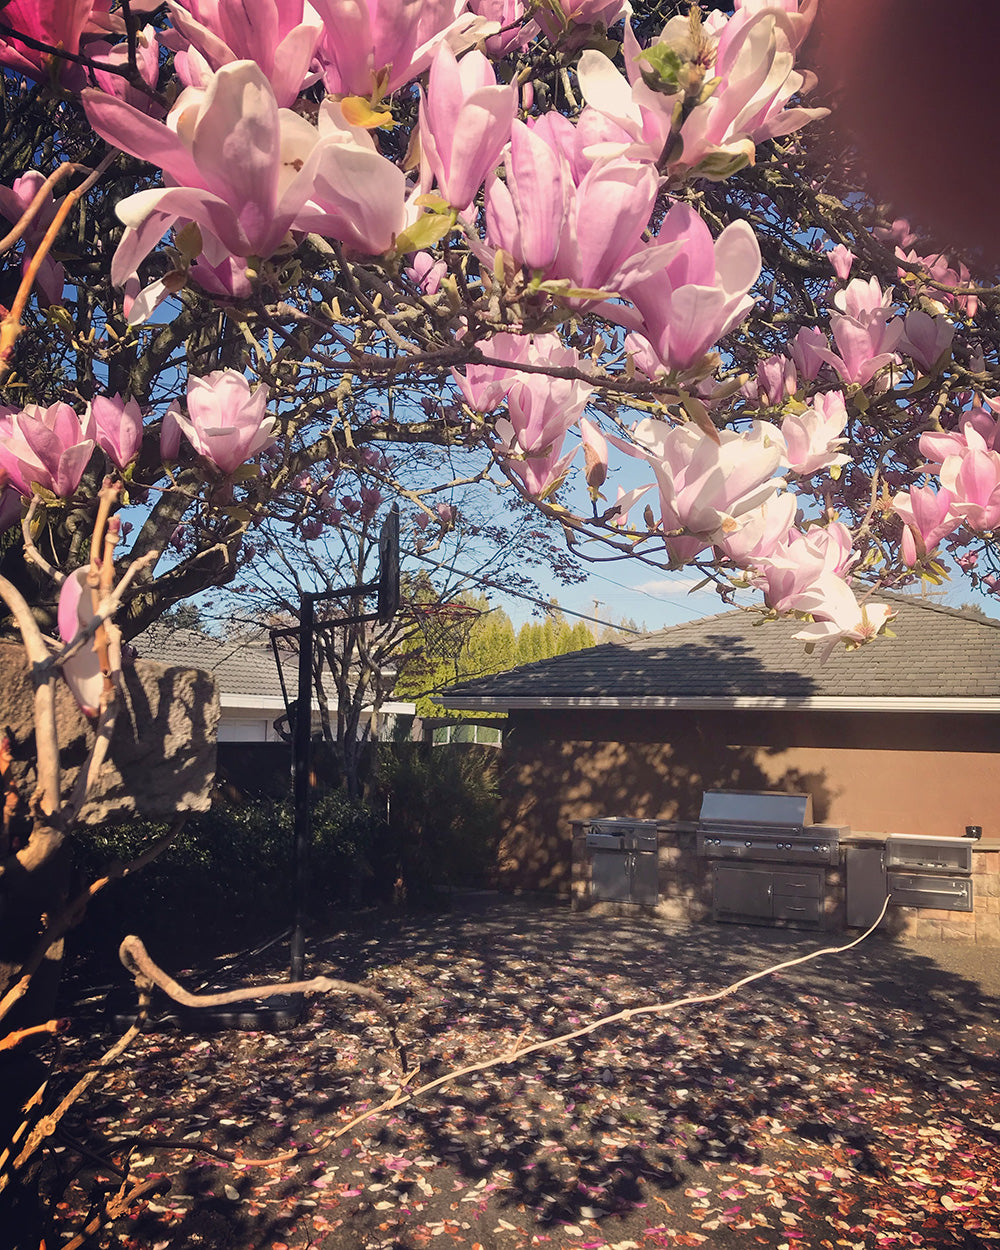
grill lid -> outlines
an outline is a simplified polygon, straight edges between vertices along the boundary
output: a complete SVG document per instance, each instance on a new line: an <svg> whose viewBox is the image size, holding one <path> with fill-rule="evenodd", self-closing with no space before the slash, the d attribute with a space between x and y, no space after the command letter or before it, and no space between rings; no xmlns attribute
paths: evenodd
<svg viewBox="0 0 1000 1250"><path fill-rule="evenodd" d="M766 826L774 828L799 829L812 823L812 806L811 795L774 792L706 791L703 796L700 814L700 825L716 828L727 827Z"/></svg>

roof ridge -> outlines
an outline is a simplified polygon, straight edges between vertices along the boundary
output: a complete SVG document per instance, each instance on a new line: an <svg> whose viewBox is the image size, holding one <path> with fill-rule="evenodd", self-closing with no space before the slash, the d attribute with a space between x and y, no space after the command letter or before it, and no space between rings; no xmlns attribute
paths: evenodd
<svg viewBox="0 0 1000 1250"><path fill-rule="evenodd" d="M727 610L686 621L673 624L645 633L638 638L628 639L625 645L632 647L637 647L645 641L663 634L667 634L672 631L706 624L713 621L729 618L743 611L740 607L734 606Z"/></svg>
<svg viewBox="0 0 1000 1250"><path fill-rule="evenodd" d="M890 590L875 591L879 596L891 602L916 607L995 629L1000 629L1000 620L985 615L980 615L975 611L965 607L955 608L948 605L932 603L918 596Z"/></svg>

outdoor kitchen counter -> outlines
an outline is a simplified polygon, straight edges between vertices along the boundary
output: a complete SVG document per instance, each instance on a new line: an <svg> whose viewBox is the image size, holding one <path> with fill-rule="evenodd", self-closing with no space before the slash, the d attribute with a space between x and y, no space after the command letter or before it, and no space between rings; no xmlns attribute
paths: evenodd
<svg viewBox="0 0 1000 1250"><path fill-rule="evenodd" d="M852 830L840 838L841 845L869 845L873 843L884 843L889 836L905 836L899 831L873 832L856 830ZM1000 851L1000 839L987 839L967 839L973 843L973 853L980 851Z"/></svg>
<svg viewBox="0 0 1000 1250"><path fill-rule="evenodd" d="M606 902L593 899L591 881L592 857L586 847L586 821L573 822L573 875L572 900L574 908L605 914L629 915L635 910L651 912L667 919L696 924L712 918L712 880L710 863L696 853L697 821L649 820L657 832L656 874L658 898L646 907L637 902ZM933 941L954 941L992 946L1000 946L1000 838L971 840L973 911L963 912L934 907L892 907L887 927L900 936ZM892 833L852 829L840 837L840 864L826 868L827 901L825 905L828 927L835 930L846 924L844 880L848 849L882 847Z"/></svg>

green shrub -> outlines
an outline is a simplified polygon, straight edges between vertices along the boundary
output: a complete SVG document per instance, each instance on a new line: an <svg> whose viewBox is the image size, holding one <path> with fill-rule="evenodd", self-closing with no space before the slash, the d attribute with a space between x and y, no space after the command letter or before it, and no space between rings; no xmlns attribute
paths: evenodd
<svg viewBox="0 0 1000 1250"><path fill-rule="evenodd" d="M380 744L374 779L375 792L385 805L388 830L388 848L397 865L397 879L412 902L428 902L441 887L480 887L491 883L499 833L497 801L497 753L487 748L445 746L439 748L427 743Z"/></svg>
<svg viewBox="0 0 1000 1250"><path fill-rule="evenodd" d="M495 795L496 753L484 748L409 744L382 744L368 802L351 801L341 790L319 791L313 805L306 911L317 920L333 908L403 901L420 904L434 901L442 887L489 885L499 833ZM291 801L220 799L210 812L192 817L176 841L141 872L110 885L95 898L80 936L90 945L110 951L127 931L187 948L213 937L230 938L290 924L296 909L293 823ZM81 878L91 880L112 860L130 861L166 828L141 821L84 832L80 837L78 859Z"/></svg>

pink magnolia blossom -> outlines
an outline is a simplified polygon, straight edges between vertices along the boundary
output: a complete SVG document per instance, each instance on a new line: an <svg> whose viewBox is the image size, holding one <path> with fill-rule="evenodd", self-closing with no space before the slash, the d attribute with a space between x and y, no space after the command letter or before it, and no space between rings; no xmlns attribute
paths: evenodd
<svg viewBox="0 0 1000 1250"><path fill-rule="evenodd" d="M826 257L838 278L845 281L849 278L850 271L856 256L844 244L838 244L826 253Z"/></svg>
<svg viewBox="0 0 1000 1250"><path fill-rule="evenodd" d="M447 272L447 263L443 260L435 260L432 254L428 252L422 251L412 255L411 263L404 271L407 277L427 295L433 295L439 290L441 281Z"/></svg>
<svg viewBox="0 0 1000 1250"><path fill-rule="evenodd" d="M112 278L118 286L134 275L141 261L176 221L192 221L233 255L247 258L272 256L292 227L335 237L372 255L387 248L401 223L405 175L376 151L369 135L348 126L329 103L321 109L317 128L295 113L278 109L270 83L254 63L238 60L215 72L205 92L191 88L182 93L164 124L156 122L116 98L90 90L81 93L89 122L105 139L133 155L160 165L170 185L137 193L117 204L118 216L128 228L112 262Z"/></svg>
<svg viewBox="0 0 1000 1250"><path fill-rule="evenodd" d="M928 485L912 487L909 493L901 492L893 496L892 507L904 522L901 546L901 552L904 563L911 568L917 564L919 558L933 551L943 538L954 531L961 523L961 518L954 514L952 497L947 490L935 490Z"/></svg>
<svg viewBox="0 0 1000 1250"><path fill-rule="evenodd" d="M654 44L666 46L688 71L688 76L719 79L708 97L691 108L680 128L680 150L669 163L670 174L689 172L708 178L722 178L754 159L756 143L793 132L814 119L825 115L829 110L788 107L792 97L808 89L815 79L794 69L794 48L798 32L793 31L789 16L770 6L759 11L743 10L727 20L720 12L705 23L697 46L692 40L689 18L681 15L670 19ZM587 103L607 115L631 137L630 154L656 163L674 137L674 108L681 95L652 89L643 79L644 59L630 24L626 23L624 55L628 79L624 78L605 54L588 48L578 66L581 91Z"/></svg>
<svg viewBox="0 0 1000 1250"><path fill-rule="evenodd" d="M564 128L549 124L530 127L516 120L512 127L505 183L494 177L486 187L486 222L488 243L511 254L522 265L548 279L566 279L576 287L616 290L622 264L638 248L656 197L658 180L652 166L618 158L597 161L587 166L571 164L566 155L568 144ZM615 231L608 231L607 222L615 221ZM574 169L583 176L576 183Z"/></svg>
<svg viewBox="0 0 1000 1250"><path fill-rule="evenodd" d="M904 252L901 247L896 247L896 254L900 259L922 267L935 285L925 282L910 269L898 268L898 275L911 289L915 294L921 295L942 313L949 307L965 313L970 318L975 317L978 309L978 299L976 295L940 289L944 287L967 287L970 283L970 273L966 265L960 262L956 270L944 255L921 256L914 251Z"/></svg>
<svg viewBox="0 0 1000 1250"><path fill-rule="evenodd" d="M791 530L783 543L767 555L754 561L754 581L763 590L768 606L781 613L797 611L812 613L822 594L814 589L817 583L830 579L844 579L857 558L853 552L853 541L849 530L841 522L834 522L827 526L814 526L805 531Z"/></svg>
<svg viewBox="0 0 1000 1250"><path fill-rule="evenodd" d="M187 386L187 418L181 413L177 404L171 405L172 422L187 438L197 453L212 463L224 474L232 474L241 465L276 442L276 420L266 414L267 390L263 385L251 389L245 377L232 370L221 370L200 378L190 377Z"/></svg>
<svg viewBox="0 0 1000 1250"><path fill-rule="evenodd" d="M98 653L93 643L89 641L61 664L62 672L79 706L88 716L96 717L99 713L105 682ZM73 641L80 631L89 627L95 619L91 588L87 585L89 569L82 566L69 575L63 583L60 591L57 620L59 635L64 644Z"/></svg>
<svg viewBox="0 0 1000 1250"><path fill-rule="evenodd" d="M865 325L871 324L884 325L892 315L893 303L891 290L883 292L877 278L873 277L867 281L860 278L852 279L845 288L836 292L833 299L834 305L839 312Z"/></svg>
<svg viewBox="0 0 1000 1250"><path fill-rule="evenodd" d="M848 441L842 435L847 423L847 412L842 393L838 391L817 394L805 412L790 414L782 421L781 432L785 445L782 466L803 477L849 462L852 457L838 450Z"/></svg>
<svg viewBox="0 0 1000 1250"><path fill-rule="evenodd" d="M543 373L519 373L507 391L506 416L497 419L494 426L499 442L500 455L510 471L519 478L528 498L544 499L556 489L567 473L576 449L561 455L566 433L582 414L594 387L582 381L548 376ZM523 358L529 363L554 367L580 369L580 359L575 349L564 347L556 335L533 336Z"/></svg>
<svg viewBox="0 0 1000 1250"><path fill-rule="evenodd" d="M749 16L765 11L781 11L784 19L783 23L793 48L797 49L805 39L813 23L818 6L819 0L734 0L734 8L736 12Z"/></svg>
<svg viewBox="0 0 1000 1250"><path fill-rule="evenodd" d="M624 12L630 11L630 6L623 0L548 0L547 4L539 5L535 11L536 19L549 40L558 40L567 27L603 25L606 29L614 24Z"/></svg>
<svg viewBox="0 0 1000 1250"><path fill-rule="evenodd" d="M458 211L465 210L471 203L487 175L495 169L510 133L517 106L517 85L497 86L493 68L483 54L475 50L468 53L459 62L447 44L441 44L432 62L426 98L421 98L419 123L421 148L443 197Z"/></svg>
<svg viewBox="0 0 1000 1250"><path fill-rule="evenodd" d="M486 195L486 217L487 237L490 243L503 249L528 268L548 274L556 259L568 221L573 195L572 175L564 156L549 144L541 133L536 133L521 122L514 122L512 129L509 153L506 164L506 183L494 178L488 185Z"/></svg>
<svg viewBox="0 0 1000 1250"><path fill-rule="evenodd" d="M453 375L470 407L480 412L489 412L499 407L518 378L517 370L511 366L528 359L531 348L530 338L501 332L479 346L484 356L504 361L502 365L489 365L469 364L464 375L453 370Z"/></svg>
<svg viewBox="0 0 1000 1250"><path fill-rule="evenodd" d="M107 454L118 468L124 469L137 455L141 445L143 433L143 416L135 399L124 401L119 393L112 397L103 396L95 397L90 406L93 422L94 435L98 444Z"/></svg>
<svg viewBox="0 0 1000 1250"><path fill-rule="evenodd" d="M902 337L898 345L900 353L909 356L926 371L930 371L945 354L949 354L956 327L943 316L933 316L921 310L911 310L905 317Z"/></svg>
<svg viewBox="0 0 1000 1250"><path fill-rule="evenodd" d="M598 110L586 107L574 121L554 110L529 118L527 124L534 133L543 137L550 147L559 152L567 161L574 184L578 187L594 163L619 157L623 147L627 145L628 135Z"/></svg>
<svg viewBox="0 0 1000 1250"><path fill-rule="evenodd" d="M203 250L193 261L188 271L190 279L210 295L232 299L244 299L249 297L252 289L246 259L225 253L214 236L206 236Z"/></svg>
<svg viewBox="0 0 1000 1250"><path fill-rule="evenodd" d="M579 423L585 458L585 476L592 498L596 499L600 489L607 477L609 457L608 442L598 428L585 417L581 417Z"/></svg>
<svg viewBox="0 0 1000 1250"><path fill-rule="evenodd" d="M780 464L780 443L770 436L774 428L756 421L747 432L720 430L718 441L692 423L676 426L649 418L640 421L632 432L633 444L612 436L610 440L622 450L651 464L659 491L663 532L686 530L695 539L694 551L721 540L740 526L742 516L761 506L774 494L781 482L773 476Z"/></svg>
<svg viewBox="0 0 1000 1250"><path fill-rule="evenodd" d="M874 640L894 614L888 605L876 603L859 604L851 588L837 577L826 577L814 586L812 595L813 605L808 610L815 620L792 636L807 643L807 649L821 645L821 657L824 663L839 643L844 643L849 651Z"/></svg>
<svg viewBox="0 0 1000 1250"><path fill-rule="evenodd" d="M875 227L872 232L874 236L882 242L895 248L909 249L917 240L919 236L912 231L908 220L904 218L897 218L887 227Z"/></svg>
<svg viewBox="0 0 1000 1250"><path fill-rule="evenodd" d="M791 357L799 375L809 381L815 381L826 361L825 354L829 347L828 341L822 331L815 327L808 328L804 327L797 332L789 347Z"/></svg>
<svg viewBox="0 0 1000 1250"><path fill-rule="evenodd" d="M7 26L51 47L63 49L74 54L79 53L81 39L96 14L107 14L111 0L9 0L2 10L2 20ZM79 78L80 69L43 52L30 47L13 35L0 40L0 63L39 81L46 81L54 70L56 76Z"/></svg>
<svg viewBox="0 0 1000 1250"><path fill-rule="evenodd" d="M941 465L939 473L942 486L951 496L951 507L954 515L970 528L976 530L991 530L1000 525L1000 452L986 449L985 445L975 446L976 433L967 426L967 436L972 447L963 454L948 456Z"/></svg>
<svg viewBox="0 0 1000 1250"><path fill-rule="evenodd" d="M666 215L654 244L639 248L622 268L621 291L635 304L635 311L608 305L602 311L647 338L668 368L685 369L697 364L714 343L743 319L755 301L748 293L760 274L761 258L757 240L747 222L733 222L714 240L706 223L687 204L675 204ZM649 272L657 248L662 248L666 264Z"/></svg>
<svg viewBox="0 0 1000 1250"><path fill-rule="evenodd" d="M435 505L435 510L442 526L448 529L453 527L457 519L458 511L455 505L442 502L440 502Z"/></svg>
<svg viewBox="0 0 1000 1250"><path fill-rule="evenodd" d="M138 110L145 113L162 112L162 107L150 96L131 84L127 78L99 69L94 69L94 76L100 88L107 93L123 99ZM159 55L160 49L156 30L150 24L136 32L136 66L141 77L149 87L156 89L159 75ZM112 65L125 69L129 66L129 44L125 42L113 45L105 42L98 42L88 46L88 53L95 61Z"/></svg>
<svg viewBox="0 0 1000 1250"><path fill-rule="evenodd" d="M758 402L767 407L779 407L791 396L795 394L797 387L797 375L794 362L785 356L773 355L758 363L755 377L741 386L741 393L749 400Z"/></svg>
<svg viewBox="0 0 1000 1250"><path fill-rule="evenodd" d="M629 516L632 509L641 498L652 488L652 484L625 491L620 485L617 489L617 496L615 502L605 515L610 525L619 529L626 529L629 525Z"/></svg>
<svg viewBox="0 0 1000 1250"><path fill-rule="evenodd" d="M363 521L370 521L375 517L383 500L382 492L377 488L362 486L359 491L361 504L360 516Z"/></svg>
<svg viewBox="0 0 1000 1250"><path fill-rule="evenodd" d="M348 248L365 255L378 255L390 249L406 224L406 181L402 170L379 153L369 131L347 124L339 104L328 100L320 106L317 126L318 138L312 188L307 203L299 211L293 223L293 230L313 232L342 241ZM307 161L310 137L302 130L302 150Z"/></svg>
<svg viewBox="0 0 1000 1250"><path fill-rule="evenodd" d="M831 315L830 325L837 348L836 352L820 347L813 348L814 353L833 367L845 383L867 386L878 372L899 359L894 354L904 331L901 320L889 320L893 313L892 291L883 292L875 277L866 282L862 279L855 279L834 295L834 305L838 311Z"/></svg>
<svg viewBox="0 0 1000 1250"><path fill-rule="evenodd" d="M720 550L740 567L748 567L773 554L785 543L794 526L797 509L797 500L794 494L786 491L772 496L759 506L741 515L739 527L724 536L718 543Z"/></svg>
<svg viewBox="0 0 1000 1250"><path fill-rule="evenodd" d="M245 61L228 64L213 75L206 90L187 89L180 96L165 124L151 120L121 100L88 89L81 94L90 125L109 142L136 157L161 166L169 185L133 195L117 204L118 215L128 228L113 262L113 278L119 286L177 219L193 221L220 240L229 251L239 256L269 256L276 250L311 192L320 150L310 123L291 114L280 115L271 86L255 63ZM289 164L297 148L303 148L303 126L309 151L303 168L289 178Z"/></svg>
<svg viewBox="0 0 1000 1250"><path fill-rule="evenodd" d="M256 63L270 83L279 107L287 108L293 105L308 75L311 61L323 28L318 16L311 10L311 20L305 16L303 0L255 0L251 5L239 0L170 0L169 9L174 29L166 42L175 49L175 67L184 85L206 88L213 72L235 61L248 60Z"/></svg>
<svg viewBox="0 0 1000 1250"><path fill-rule="evenodd" d="M656 351L646 339L637 333L629 333L624 339L624 348L631 358L635 367L652 380L660 379L668 373L669 369L659 357Z"/></svg>
<svg viewBox="0 0 1000 1250"><path fill-rule="evenodd" d="M46 176L32 169L14 181L11 187L0 186L0 213L13 225L18 222L44 184ZM22 264L22 271L28 267L38 246L55 217L58 205L49 191L44 202L23 236L25 248ZM57 303L61 299L65 283L64 267L46 254L35 278L38 290L49 304Z"/></svg>
<svg viewBox="0 0 1000 1250"><path fill-rule="evenodd" d="M440 44L447 43L456 55L498 31L498 23L465 11L464 0L310 0L323 21L325 33L317 50L328 92L379 99L391 94L420 75L429 65Z"/></svg>
<svg viewBox="0 0 1000 1250"><path fill-rule="evenodd" d="M90 413L83 420L67 403L57 402L45 408L33 403L18 411L9 409L0 416L0 467L7 475L10 482L23 496L30 497L35 483L60 497L68 497L76 490L95 447L94 423Z"/></svg>
<svg viewBox="0 0 1000 1250"><path fill-rule="evenodd" d="M976 406L961 414L959 431L929 431L921 435L919 441L920 452L928 461L940 466L950 456L964 456L969 450L986 451L1000 451L1000 422L992 413L981 407ZM996 400L986 398L986 402L991 409L1000 406Z"/></svg>
<svg viewBox="0 0 1000 1250"><path fill-rule="evenodd" d="M468 7L471 12L486 20L497 23L499 27L498 33L489 36L485 42L486 53L494 60L502 59L511 52L525 47L538 35L539 27L534 20L525 20L526 6L523 0L469 0Z"/></svg>

